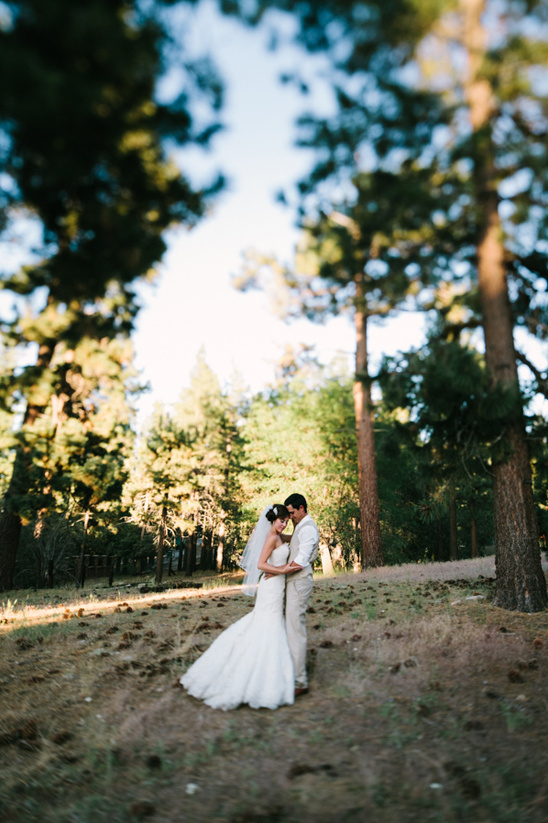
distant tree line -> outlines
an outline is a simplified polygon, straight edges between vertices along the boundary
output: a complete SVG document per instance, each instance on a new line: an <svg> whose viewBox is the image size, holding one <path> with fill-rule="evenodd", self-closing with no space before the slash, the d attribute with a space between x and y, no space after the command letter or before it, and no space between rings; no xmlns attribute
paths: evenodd
<svg viewBox="0 0 548 823"><path fill-rule="evenodd" d="M138 436L131 431L123 448L110 429L102 444L102 452L75 460L73 443L69 443L61 483L53 480L49 498L31 515L35 491L28 489L29 520L23 525L14 579L15 585L50 585L59 580L84 584L86 563L91 573L99 562L102 574L141 573L158 581L176 572L188 579L194 574L232 572L258 514L267 503L284 499L294 489L304 489L320 529L322 541L319 565L325 570L361 568L361 544L357 446L352 392L353 376L342 359L326 367L317 363L310 351L288 352L279 366L277 380L257 395L222 388L201 352L178 402L169 408L158 405ZM444 561L494 553L492 497L488 440L484 440L476 407L485 369L479 353L449 345L443 355L437 348L408 355L404 362L390 362L378 377L384 389L375 407L381 541L386 563ZM536 500L540 504L546 497L546 476L536 468L547 458L543 448L533 462ZM78 492L85 478L84 489L97 489L93 505L82 506ZM539 504L539 524L544 531L548 523ZM114 492L107 480L116 474Z"/></svg>

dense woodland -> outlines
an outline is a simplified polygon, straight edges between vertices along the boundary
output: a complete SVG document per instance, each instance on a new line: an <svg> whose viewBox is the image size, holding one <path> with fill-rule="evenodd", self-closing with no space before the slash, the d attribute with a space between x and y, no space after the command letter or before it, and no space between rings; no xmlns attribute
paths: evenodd
<svg viewBox="0 0 548 823"><path fill-rule="evenodd" d="M548 375L513 344L516 327L540 341L547 337L548 181L548 8L539 0L437 0L348 0L220 2L220 13L235 15L246 25L269 29L281 49L288 27L276 23L291 15L293 36L305 51L324 54L329 75L289 77L304 90L314 82L330 83L334 108L330 117L315 117L304 101L296 139L316 153L310 175L284 196L299 220L303 235L291 266L257 256L234 285L244 288L274 284L286 315L346 314L356 329L356 365L352 374L338 362L321 366L310 351L287 352L275 383L254 397L237 385L222 386L201 355L174 409L158 407L141 432L135 430L135 400L143 389L133 366L131 332L139 307L135 284L151 277L164 252L166 229L202 220L223 186L222 177L197 185L184 170L184 148L213 144L222 120L223 85L212 56L192 54L178 13L193 2L98 0L69 6L61 0L16 0L0 4L0 71L9 79L0 102L2 297L0 413L2 508L0 519L0 591L70 578L80 586L98 558L111 576L126 568L162 577L174 570L219 572L235 568L250 528L264 504L304 490L321 531L323 569L497 555L497 605L532 612L547 607L546 584L540 561L548 523L547 427L532 400L547 393ZM409 310L428 314L428 343L384 362L375 374L368 363L367 333L371 322ZM179 78L179 90L168 100L157 86L168 71Z"/></svg>

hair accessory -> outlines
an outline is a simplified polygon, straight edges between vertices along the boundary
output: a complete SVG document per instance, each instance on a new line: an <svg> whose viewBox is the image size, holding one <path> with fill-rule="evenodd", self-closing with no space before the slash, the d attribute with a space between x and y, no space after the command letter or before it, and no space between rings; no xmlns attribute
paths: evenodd
<svg viewBox="0 0 548 823"><path fill-rule="evenodd" d="M277 517L278 513L277 506L273 506L272 509L273 507L273 512Z"/></svg>

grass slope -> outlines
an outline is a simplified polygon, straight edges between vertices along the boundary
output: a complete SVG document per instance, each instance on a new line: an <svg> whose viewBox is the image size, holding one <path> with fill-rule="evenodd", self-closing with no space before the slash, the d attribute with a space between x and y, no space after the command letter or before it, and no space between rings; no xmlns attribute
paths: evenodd
<svg viewBox="0 0 548 823"><path fill-rule="evenodd" d="M228 713L214 711L186 695L177 682L181 674L218 633L253 605L233 586L137 595L135 586L113 591L97 587L91 595L75 597L74 592L18 594L17 602L5 600L0 610L0 820L12 823L120 823L143 820L155 823L226 821L230 823L363 823L483 821L490 823L546 823L548 817L547 613L528 615L506 612L489 605L493 587L491 560L390 568L360 574L317 579L308 616L311 690L294 705L274 712L244 708Z"/></svg>

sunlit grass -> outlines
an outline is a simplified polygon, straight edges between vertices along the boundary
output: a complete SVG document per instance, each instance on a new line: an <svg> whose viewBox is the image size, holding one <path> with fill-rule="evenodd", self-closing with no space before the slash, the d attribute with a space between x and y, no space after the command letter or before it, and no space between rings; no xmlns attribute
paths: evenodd
<svg viewBox="0 0 548 823"><path fill-rule="evenodd" d="M38 592L30 594L18 593L19 597L9 598L0 602L0 632L10 631L17 625L30 625L84 617L99 613L111 613L121 608L128 609L143 608L159 601L166 602L188 599L202 598L212 594L231 594L240 592L240 587L225 577L224 581L214 578L201 578L202 588L173 588L160 592L132 593L126 588L114 587L106 594L99 593L99 581L93 581L96 583L93 593L63 589L57 589L42 593ZM56 604L43 602L55 598L63 601ZM151 585L140 581L139 586Z"/></svg>
<svg viewBox="0 0 548 823"><path fill-rule="evenodd" d="M188 598L193 599L214 594L238 593L243 573L236 572L219 575L209 573L193 576L191 583L201 583L201 588L177 588L143 594L130 590L134 587L155 586L152 578L131 578L108 588L106 579L89 580L85 589L75 590L71 587L62 587L52 590L27 591L23 590L15 592L0 601L0 630L8 630L15 624L30 624L74 618L99 611L108 613L113 611L123 603L133 608L145 606L160 599L167 601ZM315 574L315 579L328 581L337 589L340 585L346 590L349 580L357 582L382 580L389 583L434 579L450 579L457 574L461 577L476 577L480 574L491 575L494 568L492 557L454 563L411 564L370 569L358 574L338 571L333 575L325 576L320 572ZM372 600L367 604L368 619L375 620L381 604L375 605ZM164 579L164 586L180 583L182 578L176 576Z"/></svg>

